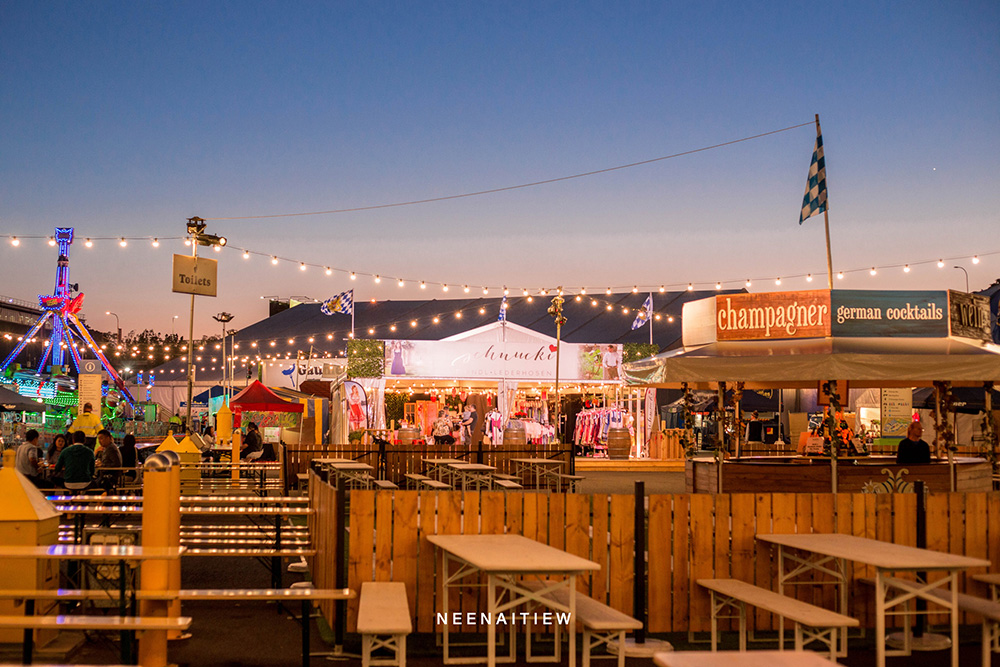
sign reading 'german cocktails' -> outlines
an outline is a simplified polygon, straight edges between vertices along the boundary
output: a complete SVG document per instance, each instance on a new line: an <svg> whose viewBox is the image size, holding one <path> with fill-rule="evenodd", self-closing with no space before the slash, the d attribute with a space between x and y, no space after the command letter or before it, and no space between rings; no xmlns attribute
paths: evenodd
<svg viewBox="0 0 1000 667"><path fill-rule="evenodd" d="M831 300L829 290L729 295L716 297L716 327L718 340L750 340L824 337L830 335L831 319Z"/></svg>
<svg viewBox="0 0 1000 667"><path fill-rule="evenodd" d="M831 297L832 313L832 331L834 336L855 337L946 337L948 333L948 295L942 291L886 291L864 290L834 290Z"/></svg>

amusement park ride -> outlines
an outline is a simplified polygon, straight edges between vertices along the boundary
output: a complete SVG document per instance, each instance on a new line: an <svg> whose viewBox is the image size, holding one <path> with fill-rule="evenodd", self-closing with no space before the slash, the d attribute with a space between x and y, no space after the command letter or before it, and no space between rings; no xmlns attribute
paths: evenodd
<svg viewBox="0 0 1000 667"><path fill-rule="evenodd" d="M75 389L75 380L64 373L64 357L68 354L76 371L80 372L83 348L90 351L99 361L123 399L134 409L135 400L90 333L78 317L84 298L83 292L73 296L72 292L79 291L78 284L69 284L69 248L73 241L74 228L56 228L54 238L59 250L54 294L38 296L42 314L0 366L0 383L14 384L21 395L34 398L53 399L60 393ZM8 369L25 347L51 319L52 331L35 371L18 369L8 375ZM83 346L77 344L76 339L82 340Z"/></svg>

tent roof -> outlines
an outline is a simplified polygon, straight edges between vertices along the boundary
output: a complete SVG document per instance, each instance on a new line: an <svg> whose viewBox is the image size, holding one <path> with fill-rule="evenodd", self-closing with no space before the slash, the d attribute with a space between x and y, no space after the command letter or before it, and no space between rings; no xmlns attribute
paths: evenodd
<svg viewBox="0 0 1000 667"><path fill-rule="evenodd" d="M234 411L279 412L289 412L302 413L303 405L285 400L260 382L256 381L231 399L231 406Z"/></svg>
<svg viewBox="0 0 1000 667"><path fill-rule="evenodd" d="M0 386L0 411L18 411L41 412L45 411L46 406L20 394L4 387Z"/></svg>
<svg viewBox="0 0 1000 667"><path fill-rule="evenodd" d="M634 385L674 386L682 382L711 384L721 381L744 381L751 387L815 387L818 382L834 379L850 381L852 387L879 386L926 386L937 380L973 383L1000 380L1000 349L996 345L950 338L928 339L878 338L817 338L809 339L762 341L726 341L672 351L625 365L627 381Z"/></svg>

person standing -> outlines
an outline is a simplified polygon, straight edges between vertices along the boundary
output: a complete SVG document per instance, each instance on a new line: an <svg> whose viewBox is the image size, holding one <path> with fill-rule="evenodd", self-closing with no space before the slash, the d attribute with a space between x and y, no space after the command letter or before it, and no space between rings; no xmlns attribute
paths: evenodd
<svg viewBox="0 0 1000 667"><path fill-rule="evenodd" d="M62 451L54 469L55 474L62 473L64 487L72 491L82 491L88 488L92 483L95 470L95 458L94 453L85 443L86 437L83 431L76 431L73 435L74 443Z"/></svg>
<svg viewBox="0 0 1000 667"><path fill-rule="evenodd" d="M898 447L896 465L904 465L929 464L931 461L931 454L929 444L921 438L923 429L919 421L910 422L906 437L901 440Z"/></svg>
<svg viewBox="0 0 1000 667"><path fill-rule="evenodd" d="M470 449L474 443L473 439L476 433L479 420L477 411L474 404L468 403L462 417L463 437L465 448Z"/></svg>
<svg viewBox="0 0 1000 667"><path fill-rule="evenodd" d="M36 430L32 429L25 434L25 442L19 446L16 452L15 469L26 477L37 487L43 485L42 472L42 450L39 441L39 434Z"/></svg>
<svg viewBox="0 0 1000 667"><path fill-rule="evenodd" d="M108 491L116 487L120 479L122 464L122 456L114 442L111 433L105 429L101 429L97 437L99 448L96 465L103 469L98 479L98 485Z"/></svg>
<svg viewBox="0 0 1000 667"><path fill-rule="evenodd" d="M85 435L85 442L92 450L96 443L97 432L103 427L99 416L93 413L93 406L89 401L83 405L83 412L75 419L70 427L70 432L74 433L82 431Z"/></svg>
<svg viewBox="0 0 1000 667"><path fill-rule="evenodd" d="M137 453L135 436L131 434L124 435L122 446L119 449L121 457L121 468L134 469L137 467ZM129 472L127 469L122 476L130 481L134 481L136 477L135 471Z"/></svg>

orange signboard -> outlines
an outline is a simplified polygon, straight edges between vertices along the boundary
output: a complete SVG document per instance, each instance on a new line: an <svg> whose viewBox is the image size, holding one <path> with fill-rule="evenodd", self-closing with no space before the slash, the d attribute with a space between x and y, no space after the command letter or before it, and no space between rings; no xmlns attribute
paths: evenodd
<svg viewBox="0 0 1000 667"><path fill-rule="evenodd" d="M826 337L831 335L831 296L829 290L812 290L808 291L725 295L716 296L716 327L718 340L751 340Z"/></svg>

